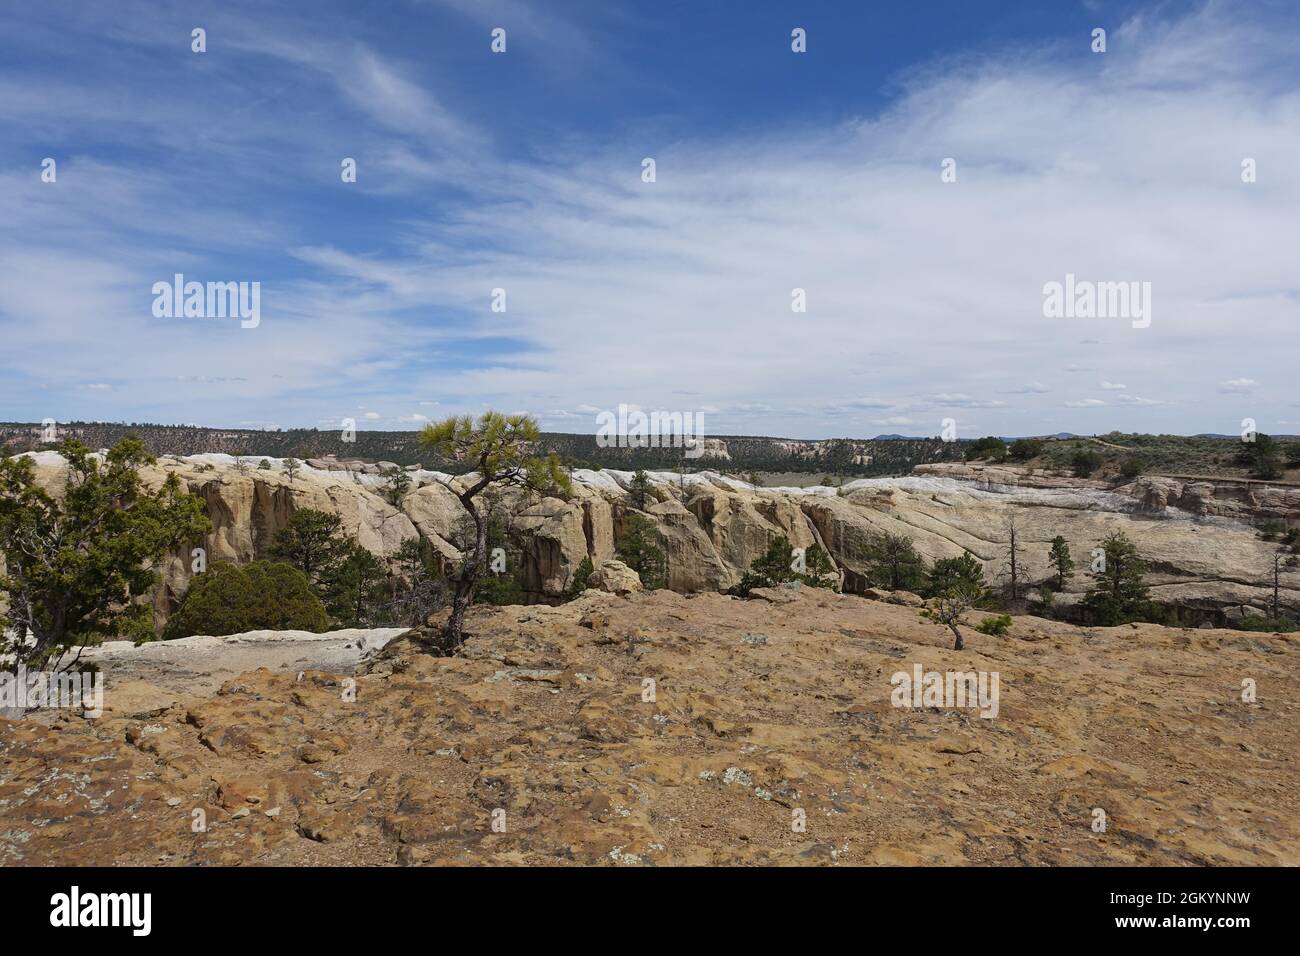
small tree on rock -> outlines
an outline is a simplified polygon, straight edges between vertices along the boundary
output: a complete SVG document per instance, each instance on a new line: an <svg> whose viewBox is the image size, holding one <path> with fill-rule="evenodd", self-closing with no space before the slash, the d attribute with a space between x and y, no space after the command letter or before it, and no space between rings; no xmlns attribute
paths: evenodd
<svg viewBox="0 0 1300 956"><path fill-rule="evenodd" d="M934 562L927 576L927 593L932 596L939 596L958 585L966 585L977 593L983 593L986 586L983 565L969 551L965 551L959 558L940 558Z"/></svg>
<svg viewBox="0 0 1300 956"><path fill-rule="evenodd" d="M475 586L487 569L487 524L475 499L490 487L517 487L540 493L571 490L570 479L553 453L545 458L538 457L531 451L541 435L536 421L527 416L486 412L476 422L469 416L451 417L440 423L426 426L420 437L421 444L443 457L467 463L474 468L461 489L449 486L474 524L474 539L454 580L452 611L442 635L441 650L448 655L457 652L463 642L464 617L473 597Z"/></svg>
<svg viewBox="0 0 1300 956"><path fill-rule="evenodd" d="M933 600L929 608L924 613L934 621L949 628L954 636L954 650L964 650L964 640L959 627L965 613L976 605L981 595L980 591L966 583L962 583L953 586Z"/></svg>
<svg viewBox="0 0 1300 956"><path fill-rule="evenodd" d="M629 496L633 507L641 511L645 511L651 496L651 483L644 470L638 469L634 474L629 485Z"/></svg>
<svg viewBox="0 0 1300 956"><path fill-rule="evenodd" d="M384 497L393 507L399 507L403 498L409 489L412 483L411 475L401 468L389 468L383 474L384 479L383 492Z"/></svg>

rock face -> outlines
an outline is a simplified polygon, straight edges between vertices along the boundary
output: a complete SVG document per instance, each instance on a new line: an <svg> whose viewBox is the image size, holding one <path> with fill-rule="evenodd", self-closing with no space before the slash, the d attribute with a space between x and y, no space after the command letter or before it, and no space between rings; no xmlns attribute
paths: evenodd
<svg viewBox="0 0 1300 956"><path fill-rule="evenodd" d="M1174 508L1201 516L1218 516L1242 521L1277 522L1293 527L1300 526L1300 488L1247 480L1189 481L1166 477L1144 476L1119 490L1136 498L1144 508L1158 513L1168 508Z"/></svg>
<svg viewBox="0 0 1300 956"><path fill-rule="evenodd" d="M1290 527L1300 527L1300 486L1240 478L1191 479L1168 476L1141 476L1127 483L1114 485L1099 480L1079 479L1057 472L1006 465L962 462L917 465L913 474L960 480L985 489L1031 488L1068 490L1086 488L1107 491L1134 499L1143 511L1160 514L1172 509L1200 517L1223 517L1245 522L1277 522Z"/></svg>
<svg viewBox="0 0 1300 956"><path fill-rule="evenodd" d="M1093 630L1019 616L1003 638L966 630L967 650L955 653L947 629L921 620L916 609L808 588L777 588L746 601L717 594L688 597L664 591L621 598L592 591L562 607L472 608L466 628L473 635L460 658L431 658L406 636L392 641L346 684L350 669L301 667L269 647L263 668L225 678L219 689L195 688L196 661L105 655L105 713L98 719L46 713L0 725L0 865L366 865L375 864L726 865L731 864L1300 865L1300 821L1294 796L1300 786L1300 639L1287 635L1137 626ZM997 714L959 705L900 707L896 674L997 673ZM1246 678L1258 688L1255 704L1241 700ZM1106 831L1093 832L1095 807L1106 813ZM258 645L249 637L236 646L251 655Z"/></svg>
<svg viewBox="0 0 1300 956"><path fill-rule="evenodd" d="M1047 550L1054 535L1066 537L1079 569L1061 600L1072 603L1087 585L1091 552L1108 533L1122 530L1136 542L1148 565L1155 600L1204 610L1215 623L1243 613L1263 613L1271 599L1271 567L1276 545L1265 542L1241 519L1264 513L1300 525L1294 489L1257 487L1244 491L1148 477L1119 488L1006 466L958 464L920 466L913 477L859 480L838 488L760 488L710 472L685 475L652 472L652 499L644 508L667 560L669 588L686 594L724 590L735 584L776 535L785 535L797 549L820 544L843 573L845 590L861 593L868 586L864 558L868 541L882 530L909 536L927 560L973 552L994 581L1004 572L1008 522L1016 522L1029 584L1048 578ZM216 530L204 543L209 560L244 563L264 555L273 537L297 508L317 508L341 514L345 529L379 557L392 558L407 539L418 538L448 566L459 560L465 518L454 491L461 479L429 471L407 470L413 485L396 508L383 498L383 477L354 470L305 466L291 482L276 459L269 470L238 471L228 456L165 457L146 477L155 484L172 470L204 501ZM508 495L510 535L523 563L518 573L529 602L552 602L562 597L585 557L596 563L613 559L631 503L629 472L577 470L571 498L529 501ZM160 623L187 589L192 561L188 548L167 559L153 605ZM1300 609L1300 573L1285 571L1280 581L1280 602L1293 612ZM49 452L36 455L44 482L57 491L63 476L62 458Z"/></svg>

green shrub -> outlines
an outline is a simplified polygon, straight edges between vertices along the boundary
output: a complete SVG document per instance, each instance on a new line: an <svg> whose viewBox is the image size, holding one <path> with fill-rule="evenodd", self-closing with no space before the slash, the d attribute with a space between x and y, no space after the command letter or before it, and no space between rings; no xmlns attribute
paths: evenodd
<svg viewBox="0 0 1300 956"><path fill-rule="evenodd" d="M1236 628L1242 630L1260 632L1290 633L1300 630L1300 626L1293 622L1283 619L1268 618L1257 615L1252 615L1244 618L1236 624Z"/></svg>
<svg viewBox="0 0 1300 956"><path fill-rule="evenodd" d="M1092 450L1080 449L1071 457L1071 467L1075 477L1086 478L1092 475L1103 463L1103 457L1097 452Z"/></svg>
<svg viewBox="0 0 1300 956"><path fill-rule="evenodd" d="M1008 452L1010 459L1017 461L1026 461L1039 456L1042 452L1044 444L1041 440L1021 438L1014 441L1010 446Z"/></svg>
<svg viewBox="0 0 1300 956"><path fill-rule="evenodd" d="M1005 636L1014 620L1008 615L1001 615L985 617L976 625L975 630L985 634L995 636Z"/></svg>
<svg viewBox="0 0 1300 956"><path fill-rule="evenodd" d="M163 632L164 640L201 634L219 636L255 630L304 630L318 633L326 631L329 622L323 605L313 592L306 575L286 563L256 561L244 567L219 562L193 579L180 607L169 620Z"/></svg>
<svg viewBox="0 0 1300 956"><path fill-rule="evenodd" d="M1136 478L1142 474L1144 469L1144 463L1140 458L1134 457L1129 457L1122 461L1119 468L1119 473L1123 478L1130 479Z"/></svg>
<svg viewBox="0 0 1300 956"><path fill-rule="evenodd" d="M965 460L985 459L996 461L1001 461L1007 457L1007 447L1001 439L994 436L988 436L972 442L964 451Z"/></svg>
<svg viewBox="0 0 1300 956"><path fill-rule="evenodd" d="M521 605L525 603L525 595L523 589L515 575L503 572L485 574L477 581L473 595L473 603L498 606Z"/></svg>
<svg viewBox="0 0 1300 956"><path fill-rule="evenodd" d="M1280 478L1283 473L1281 450L1279 445L1269 434L1257 433L1252 442L1244 442L1238 456L1238 462L1248 466L1252 477L1257 479L1270 480Z"/></svg>

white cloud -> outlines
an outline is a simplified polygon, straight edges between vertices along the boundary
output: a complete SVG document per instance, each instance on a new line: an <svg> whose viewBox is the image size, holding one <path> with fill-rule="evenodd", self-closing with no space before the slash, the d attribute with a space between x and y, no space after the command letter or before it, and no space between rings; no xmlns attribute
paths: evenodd
<svg viewBox="0 0 1300 956"><path fill-rule="evenodd" d="M1106 57L1060 57L1054 49L1015 48L905 75L900 98L879 116L728 132L667 122L620 134L583 132L538 160L496 154L491 127L421 82L417 68L364 46L323 44L304 32L232 22L230 40L254 58L300 65L318 108L279 112L273 90L216 151L230 169L260 168L278 184L286 172L269 157L298 139L331 157L334 143L365 135L389 173L359 180L401 196L402 209L377 240L368 230L301 228L255 207L212 210L185 200L185 170L59 178L59 192L33 193L29 171L1 177L0 332L5 344L0 400L38 419L29 369L46 368L67 383L94 382L112 368L116 388L92 398L61 385L67 419L166 405L179 418L312 421L365 396L381 408L411 407L420 394L439 393L448 413L494 408L611 408L632 395L647 408L678 408L681 393L730 421L766 434L850 434L872 410L972 409L979 431L1014 435L1069 430L1103 400L1004 404L987 395L1049 393L1040 379L1103 368L1148 392L1178 398L1174 426L1197 432L1222 413L1212 387L1243 342L1288 343L1300 319L1292 248L1300 181L1280 174L1245 187L1231 158L1249 154L1278 169L1300 152L1300 86L1287 59L1291 40L1220 6L1170 22L1152 16L1117 29ZM226 263L254 261L292 248L298 258L292 278L265 276L262 327L246 332L151 320L148 285L181 265L228 279ZM0 91L0 122L35 122L50 102L72 109L78 92L142 142L206 143L225 130L163 89L119 102L87 90L8 81ZM1152 281L1156 304L1150 329L1104 320L1045 320L1041 287L1066 275ZM1286 348L1252 349L1250 371L1264 381L1289 381L1292 359ZM1222 382L1220 392L1260 391L1260 420L1277 401L1251 378ZM1147 401L1118 398L1112 413L1136 429ZM509 287L510 312L494 316L483 305L493 287ZM660 181L641 184L639 159L654 152ZM960 181L940 183L938 161L955 155ZM790 313L790 288L807 288L809 312ZM427 196L432 176L459 194ZM469 0L445 0L475 17Z"/></svg>
<svg viewBox="0 0 1300 956"><path fill-rule="evenodd" d="M1050 390L1047 386L1040 382L1031 382L1015 388L1004 390L1004 394L1040 394L1049 392Z"/></svg>
<svg viewBox="0 0 1300 956"><path fill-rule="evenodd" d="M1258 382L1249 378L1237 378L1225 381L1219 383L1219 391L1222 393L1246 393L1250 392L1259 386Z"/></svg>

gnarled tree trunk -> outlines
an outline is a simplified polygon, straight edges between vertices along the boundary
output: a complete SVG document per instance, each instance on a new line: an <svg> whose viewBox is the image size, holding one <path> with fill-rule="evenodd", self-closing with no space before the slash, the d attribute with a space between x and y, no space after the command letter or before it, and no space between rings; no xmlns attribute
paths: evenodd
<svg viewBox="0 0 1300 956"><path fill-rule="evenodd" d="M475 540L472 549L466 557L456 581L451 613L442 636L443 650L449 654L455 653L463 642L464 617L472 599L474 588L484 570L487 542L487 527L483 516L476 507L471 494L461 494L460 499L463 506L473 519L475 526Z"/></svg>

